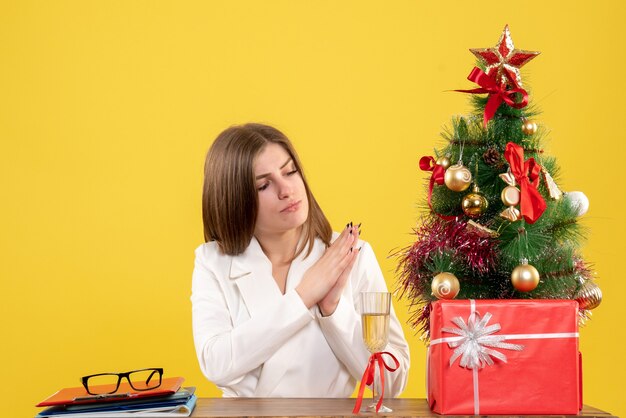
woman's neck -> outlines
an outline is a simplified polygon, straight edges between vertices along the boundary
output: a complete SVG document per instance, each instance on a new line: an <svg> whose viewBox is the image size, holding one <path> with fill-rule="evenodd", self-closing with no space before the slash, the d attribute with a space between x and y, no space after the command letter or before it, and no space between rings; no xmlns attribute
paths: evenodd
<svg viewBox="0 0 626 418"><path fill-rule="evenodd" d="M274 265L280 265L289 264L292 260L295 254L302 230L302 226L298 228L281 233L271 234L262 233L257 231L255 236L265 254L272 263Z"/></svg>

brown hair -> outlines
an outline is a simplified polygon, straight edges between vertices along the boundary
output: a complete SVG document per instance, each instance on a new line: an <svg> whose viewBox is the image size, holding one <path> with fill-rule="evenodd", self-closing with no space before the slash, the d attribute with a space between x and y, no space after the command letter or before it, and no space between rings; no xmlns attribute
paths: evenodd
<svg viewBox="0 0 626 418"><path fill-rule="evenodd" d="M284 134L271 126L255 123L232 126L220 133L208 151L205 162L202 208L205 241L216 241L224 253L230 255L238 255L245 251L253 236L258 210L258 196L254 178L254 160L269 142L282 146L292 159L303 180L309 204L308 216L303 231L305 235L301 245L296 251L294 258L308 245L307 257L311 252L313 242L317 236L328 246L332 235L332 230L328 221L315 199L305 178L300 161L292 144Z"/></svg>

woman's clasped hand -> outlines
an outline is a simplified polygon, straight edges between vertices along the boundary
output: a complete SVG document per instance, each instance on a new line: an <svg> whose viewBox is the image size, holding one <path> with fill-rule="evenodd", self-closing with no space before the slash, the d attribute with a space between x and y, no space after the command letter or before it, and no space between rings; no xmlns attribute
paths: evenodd
<svg viewBox="0 0 626 418"><path fill-rule="evenodd" d="M329 246L322 256L304 275L300 284L296 289L305 304L309 308L317 303L323 316L331 315L335 310L347 281L360 249L355 247L358 241L360 232L359 226L350 222L335 241Z"/></svg>

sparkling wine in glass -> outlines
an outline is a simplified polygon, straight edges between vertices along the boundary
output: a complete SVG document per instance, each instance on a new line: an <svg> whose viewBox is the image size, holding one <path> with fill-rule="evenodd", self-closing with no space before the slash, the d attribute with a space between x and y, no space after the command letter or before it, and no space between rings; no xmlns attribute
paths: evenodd
<svg viewBox="0 0 626 418"><path fill-rule="evenodd" d="M388 292L361 292L361 303L362 327L363 339L366 347L371 354L383 351L388 342L389 328L389 317L391 302L391 294ZM376 369L374 372L374 381L372 385L372 394L373 400L372 404L364 408L363 412L375 412L377 403L380 396L379 380L375 379ZM392 410L382 404L378 412L392 412Z"/></svg>

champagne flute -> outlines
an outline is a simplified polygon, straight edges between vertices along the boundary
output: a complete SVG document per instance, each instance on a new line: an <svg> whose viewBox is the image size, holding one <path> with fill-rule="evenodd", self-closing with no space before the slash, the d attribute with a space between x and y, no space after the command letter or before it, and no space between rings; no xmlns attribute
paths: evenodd
<svg viewBox="0 0 626 418"><path fill-rule="evenodd" d="M389 317L391 302L391 294L388 292L361 292L361 307L363 338L366 347L371 354L383 351L388 342L389 328ZM377 403L380 396L375 377L376 371L374 369L374 380L372 384L372 394L373 400L372 404L364 408L363 412L375 412ZM392 410L382 404L378 412L392 412Z"/></svg>

